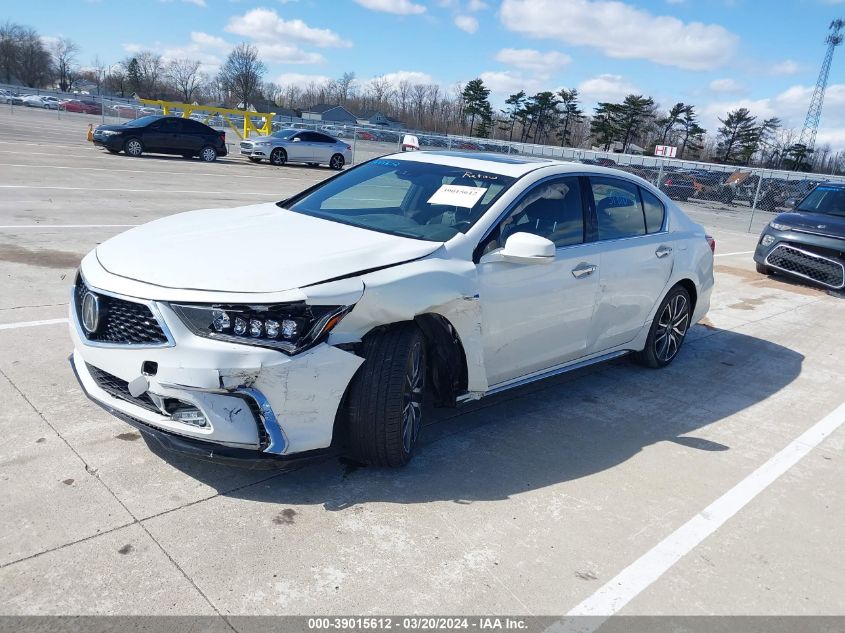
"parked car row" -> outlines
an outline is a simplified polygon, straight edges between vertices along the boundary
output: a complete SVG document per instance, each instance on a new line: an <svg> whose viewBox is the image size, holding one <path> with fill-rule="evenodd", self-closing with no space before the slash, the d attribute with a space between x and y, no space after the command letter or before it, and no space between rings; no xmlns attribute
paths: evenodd
<svg viewBox="0 0 845 633"><path fill-rule="evenodd" d="M198 121L172 116L150 115L116 125L100 125L94 130L93 139L95 146L101 147L112 153L124 152L127 156L138 157L145 153L175 154L188 158L199 157L202 161L211 162L222 156L226 156L228 152L225 140L225 132L216 130Z"/></svg>

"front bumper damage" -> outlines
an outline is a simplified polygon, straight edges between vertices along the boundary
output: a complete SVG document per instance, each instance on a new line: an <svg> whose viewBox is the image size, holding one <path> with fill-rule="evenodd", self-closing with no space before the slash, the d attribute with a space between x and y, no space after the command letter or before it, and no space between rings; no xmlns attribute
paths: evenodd
<svg viewBox="0 0 845 633"><path fill-rule="evenodd" d="M71 364L79 382L89 398L168 449L207 459L265 464L269 458L287 460L313 457L331 446L337 413L348 384L364 359L325 343L291 357L272 349L206 339L193 335L165 302L147 302L168 333L167 343L152 345L103 344L86 339L75 304L71 300L70 329L74 347ZM174 413L190 409L201 412L201 421L174 419ZM124 300L142 301L123 296Z"/></svg>

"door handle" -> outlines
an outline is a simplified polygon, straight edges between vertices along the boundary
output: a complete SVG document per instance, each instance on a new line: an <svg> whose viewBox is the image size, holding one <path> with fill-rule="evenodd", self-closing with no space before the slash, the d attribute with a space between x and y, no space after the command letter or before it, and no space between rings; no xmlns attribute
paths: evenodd
<svg viewBox="0 0 845 633"><path fill-rule="evenodd" d="M571 271L573 276L577 279L583 278L588 276L597 270L597 266L585 262L581 262Z"/></svg>
<svg viewBox="0 0 845 633"><path fill-rule="evenodd" d="M672 246L661 245L655 252L656 257L663 258L667 256L673 252Z"/></svg>

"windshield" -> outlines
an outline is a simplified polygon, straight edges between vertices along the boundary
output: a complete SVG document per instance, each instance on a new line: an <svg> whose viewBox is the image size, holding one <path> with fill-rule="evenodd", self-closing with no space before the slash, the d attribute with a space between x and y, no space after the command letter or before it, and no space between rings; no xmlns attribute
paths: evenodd
<svg viewBox="0 0 845 633"><path fill-rule="evenodd" d="M300 131L296 129L284 129L274 132L271 136L275 138L285 139L289 138Z"/></svg>
<svg viewBox="0 0 845 633"><path fill-rule="evenodd" d="M143 127L161 118L160 116L152 115L150 116L146 116L133 120L124 123L125 126L130 127Z"/></svg>
<svg viewBox="0 0 845 633"><path fill-rule="evenodd" d="M307 194L288 201L287 208L295 212L396 235L431 241L445 242L460 233L466 232L515 181L513 177L450 166L403 160L376 159L342 174Z"/></svg>
<svg viewBox="0 0 845 633"><path fill-rule="evenodd" d="M841 187L827 186L817 186L796 208L796 210L845 217L845 188Z"/></svg>

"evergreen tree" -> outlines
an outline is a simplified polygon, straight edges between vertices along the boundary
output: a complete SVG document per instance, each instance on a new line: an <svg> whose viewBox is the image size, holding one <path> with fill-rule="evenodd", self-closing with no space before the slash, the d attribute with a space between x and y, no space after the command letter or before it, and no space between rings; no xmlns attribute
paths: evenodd
<svg viewBox="0 0 845 633"><path fill-rule="evenodd" d="M464 106L462 115L470 117L470 134L473 134L475 122L476 118L481 116L486 112L493 113L489 101L490 90L485 87L482 79L477 78L468 82L461 95Z"/></svg>
<svg viewBox="0 0 845 633"><path fill-rule="evenodd" d="M563 88L556 94L559 98L559 103L562 107L559 123L558 138L562 147L569 143L574 125L584 117L583 113L579 106L577 89L568 90Z"/></svg>
<svg viewBox="0 0 845 633"><path fill-rule="evenodd" d="M739 108L728 113L724 119L718 119L722 124L717 133L718 137L717 153L719 161L725 163L738 163L745 158L749 144L755 144L759 133L755 118L747 108Z"/></svg>

